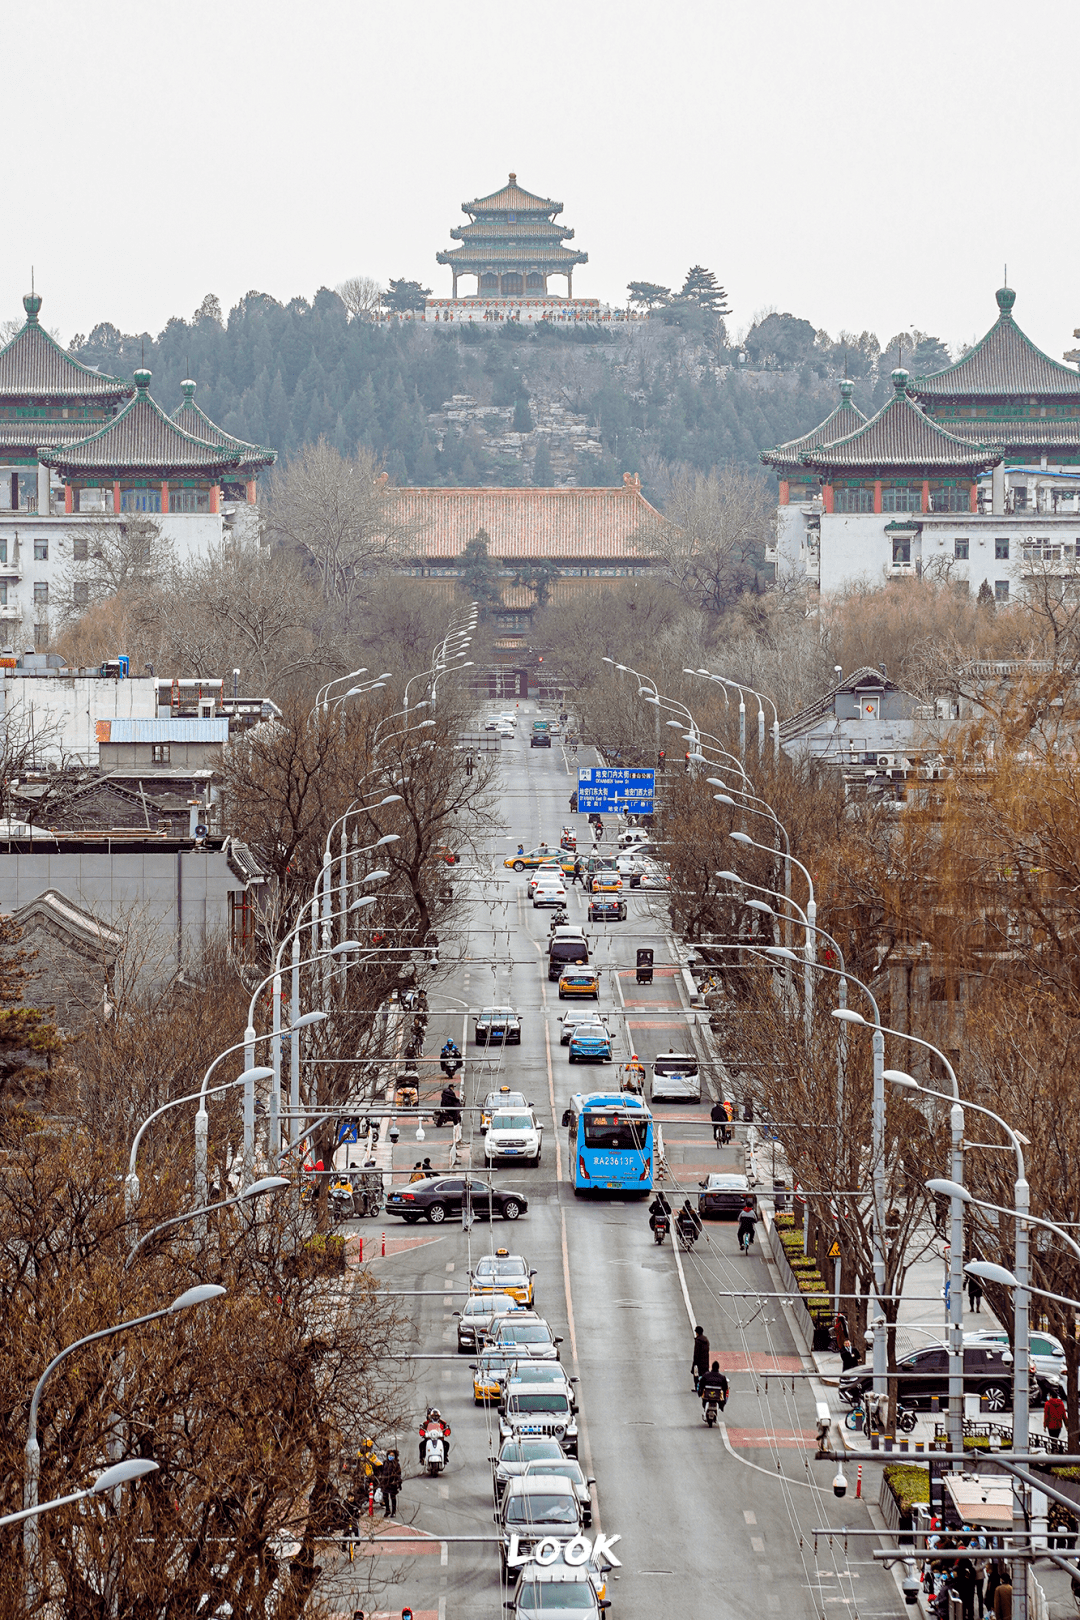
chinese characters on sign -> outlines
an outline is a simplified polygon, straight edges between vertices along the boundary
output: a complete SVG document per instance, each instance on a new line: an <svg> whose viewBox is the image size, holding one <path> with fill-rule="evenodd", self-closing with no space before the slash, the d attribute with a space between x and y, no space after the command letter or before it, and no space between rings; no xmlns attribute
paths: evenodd
<svg viewBox="0 0 1080 1620"><path fill-rule="evenodd" d="M580 812L611 812L627 811L638 814L652 814L655 786L655 771L651 769L634 769L614 767L585 767L578 770L578 808Z"/></svg>

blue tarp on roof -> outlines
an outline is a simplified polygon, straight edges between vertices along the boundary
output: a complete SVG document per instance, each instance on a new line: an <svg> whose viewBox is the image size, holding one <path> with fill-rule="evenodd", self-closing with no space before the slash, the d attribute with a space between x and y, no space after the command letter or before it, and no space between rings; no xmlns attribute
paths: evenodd
<svg viewBox="0 0 1080 1620"><path fill-rule="evenodd" d="M230 724L227 718L124 719L108 720L109 743L227 743Z"/></svg>

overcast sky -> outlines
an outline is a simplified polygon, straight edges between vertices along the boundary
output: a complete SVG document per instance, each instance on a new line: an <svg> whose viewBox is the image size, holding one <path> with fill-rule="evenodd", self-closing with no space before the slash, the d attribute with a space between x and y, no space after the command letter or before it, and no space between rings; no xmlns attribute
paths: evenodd
<svg viewBox="0 0 1080 1620"><path fill-rule="evenodd" d="M214 291L226 309L250 288L287 300L356 273L413 278L449 296L450 271L434 264L466 200L494 191L514 169L525 188L560 200L590 263L575 272L576 294L621 302L630 278L678 286L691 262L713 268L728 291L735 331L769 308L793 312L830 331L874 329L881 340L914 325L955 344L982 334L997 314L993 296L1007 262L1019 323L1055 358L1080 324L1075 197L1077 25L1076 1L853 0L667 0L580 0L570 5L451 5L430 0L95 0L46 0L6 14L4 95L8 150L18 161L9 180L0 317L18 315L33 263L45 321L66 339L102 320L153 334Z"/></svg>

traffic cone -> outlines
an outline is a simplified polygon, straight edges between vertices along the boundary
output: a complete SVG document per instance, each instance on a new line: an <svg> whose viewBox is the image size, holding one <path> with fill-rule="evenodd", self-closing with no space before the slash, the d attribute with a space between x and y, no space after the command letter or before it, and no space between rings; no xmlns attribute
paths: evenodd
<svg viewBox="0 0 1080 1620"><path fill-rule="evenodd" d="M857 1475L855 1496L856 1500L862 1497L862 1463L857 1464Z"/></svg>
<svg viewBox="0 0 1080 1620"><path fill-rule="evenodd" d="M368 1508L368 1513L369 1517L374 1517L374 1487L373 1483L369 1483Z"/></svg>
<svg viewBox="0 0 1080 1620"><path fill-rule="evenodd" d="M386 1235L384 1230L381 1235L382 1238L381 1251L382 1256L385 1257L386 1251Z"/></svg>

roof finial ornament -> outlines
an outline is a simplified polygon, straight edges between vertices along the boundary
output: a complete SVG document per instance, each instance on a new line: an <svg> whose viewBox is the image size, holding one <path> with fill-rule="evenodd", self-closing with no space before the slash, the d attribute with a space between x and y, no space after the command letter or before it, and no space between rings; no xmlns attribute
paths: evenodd
<svg viewBox="0 0 1080 1620"><path fill-rule="evenodd" d="M909 372L900 365L891 372L891 379L895 390L898 395L904 393L909 379Z"/></svg>
<svg viewBox="0 0 1080 1620"><path fill-rule="evenodd" d="M1010 315L1015 302L1015 290L1007 286L1007 280L1005 285L996 292L996 300L1001 314L1006 316Z"/></svg>
<svg viewBox="0 0 1080 1620"><path fill-rule="evenodd" d="M137 390L141 394L145 394L148 390L152 375L151 371L143 366L134 370L133 377Z"/></svg>

